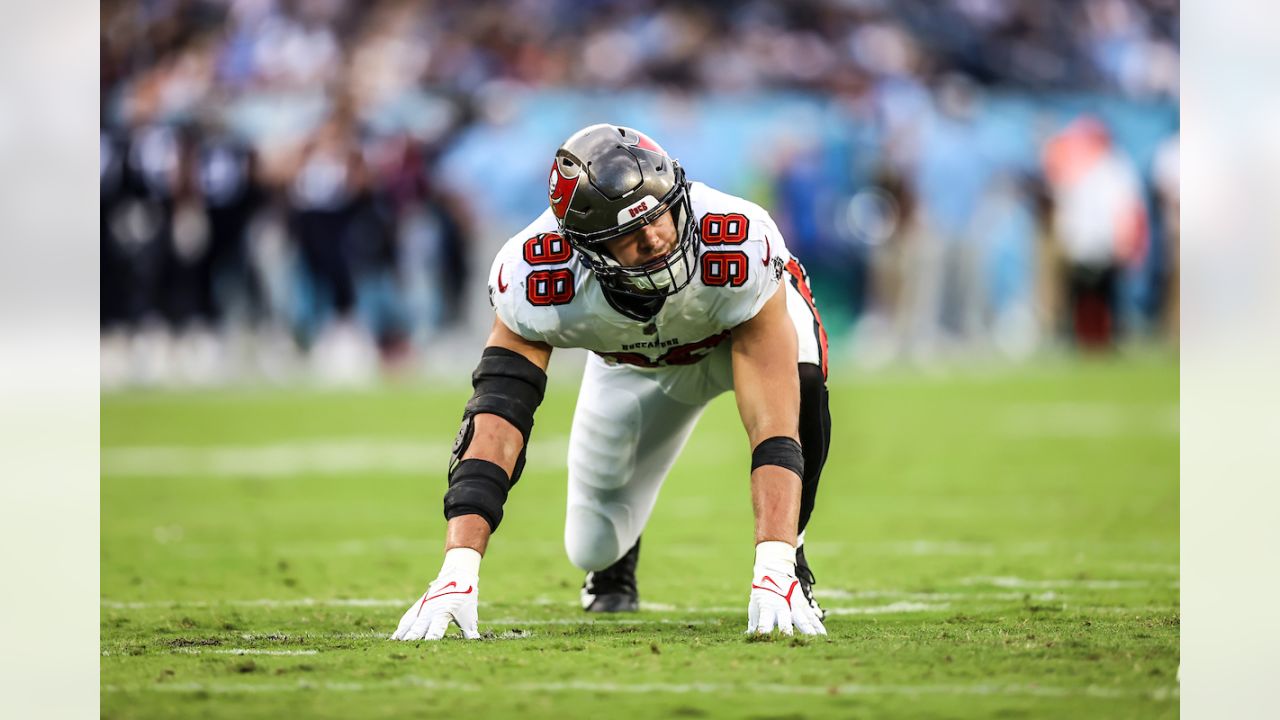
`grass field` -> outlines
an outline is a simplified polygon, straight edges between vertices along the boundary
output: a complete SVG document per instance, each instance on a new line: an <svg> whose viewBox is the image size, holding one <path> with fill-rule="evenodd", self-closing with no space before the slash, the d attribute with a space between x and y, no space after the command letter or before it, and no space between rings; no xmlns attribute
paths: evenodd
<svg viewBox="0 0 1280 720"><path fill-rule="evenodd" d="M576 606L581 576L563 556L564 456L576 386L554 384L540 413L529 464L481 570L480 641L397 644L384 639L438 569L441 556L443 469L468 388L394 388L354 393L288 391L112 394L102 398L101 684L103 717L705 717L1177 717L1178 711L1179 617L1178 373L1174 358L1050 365L1005 373L895 374L864 378L842 371L831 392L836 436L806 546L828 614L826 639L749 641L743 636L752 554L747 445L730 396L713 403L667 483L645 538L639 572L644 611L627 617L587 618Z"/></svg>

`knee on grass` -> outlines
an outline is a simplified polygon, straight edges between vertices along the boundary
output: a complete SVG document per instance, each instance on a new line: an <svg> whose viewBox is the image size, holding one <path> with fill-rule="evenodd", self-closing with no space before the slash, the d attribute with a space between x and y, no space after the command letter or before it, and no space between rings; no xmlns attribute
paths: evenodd
<svg viewBox="0 0 1280 720"><path fill-rule="evenodd" d="M565 539L566 552L571 562L580 569L590 572L603 570L617 561L626 551L619 541L617 529L612 521L600 512L585 507L575 506L569 509L568 514Z"/></svg>

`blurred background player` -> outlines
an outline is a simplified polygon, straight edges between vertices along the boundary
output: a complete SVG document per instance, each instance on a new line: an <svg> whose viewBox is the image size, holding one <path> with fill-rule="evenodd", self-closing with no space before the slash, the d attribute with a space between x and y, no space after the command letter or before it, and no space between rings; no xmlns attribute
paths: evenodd
<svg viewBox="0 0 1280 720"><path fill-rule="evenodd" d="M1120 323L1118 295L1122 270L1139 266L1147 250L1147 214L1134 164L1115 150L1106 128L1093 117L1082 117L1053 137L1045 148L1044 165L1054 207L1054 230L1065 260L1063 276L1068 309L1069 335L1083 348L1107 348L1113 343Z"/></svg>
<svg viewBox="0 0 1280 720"><path fill-rule="evenodd" d="M635 572L641 536L664 480L709 401L732 389L752 448L751 479L756 548L747 631L826 634L802 545L830 440L826 337L802 267L790 253L772 218L759 206L686 179L683 169L653 139L631 128L599 123L576 132L556 152L546 184L550 208L505 244L492 265L489 292L497 317L473 379L474 391L455 444L444 508L448 524L445 560L439 575L405 613L393 637L400 640L438 639L452 621L469 637L477 637L478 568L491 534L498 528L509 491L519 479L553 347L590 350L570 436L565 546L571 562L588 572L582 592L584 610L600 612L636 611L639 601Z"/></svg>

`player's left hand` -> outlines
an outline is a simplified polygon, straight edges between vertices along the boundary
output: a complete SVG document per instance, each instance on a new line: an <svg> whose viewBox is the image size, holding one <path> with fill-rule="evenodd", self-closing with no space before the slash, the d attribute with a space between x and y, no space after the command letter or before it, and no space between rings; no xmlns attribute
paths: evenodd
<svg viewBox="0 0 1280 720"><path fill-rule="evenodd" d="M748 633L768 634L776 628L786 635L792 635L795 629L806 635L827 635L825 627L806 601L793 569L763 567L756 565L748 611Z"/></svg>
<svg viewBox="0 0 1280 720"><path fill-rule="evenodd" d="M446 565L420 598L412 604L402 617L396 630L390 639L407 641L420 640L435 640L443 637L450 623L456 624L460 629L464 638L475 639L480 637L478 630L478 576L452 569Z"/></svg>

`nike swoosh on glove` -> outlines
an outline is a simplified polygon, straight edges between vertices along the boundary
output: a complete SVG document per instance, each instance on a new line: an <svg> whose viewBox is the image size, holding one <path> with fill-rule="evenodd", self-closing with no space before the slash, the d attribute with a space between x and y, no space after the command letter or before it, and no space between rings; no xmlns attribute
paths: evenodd
<svg viewBox="0 0 1280 720"><path fill-rule="evenodd" d="M464 638L478 640L478 575L456 569L446 564L437 578L414 604L403 615L396 630L390 639L409 641L424 639L435 640L443 637L450 623L458 625Z"/></svg>

